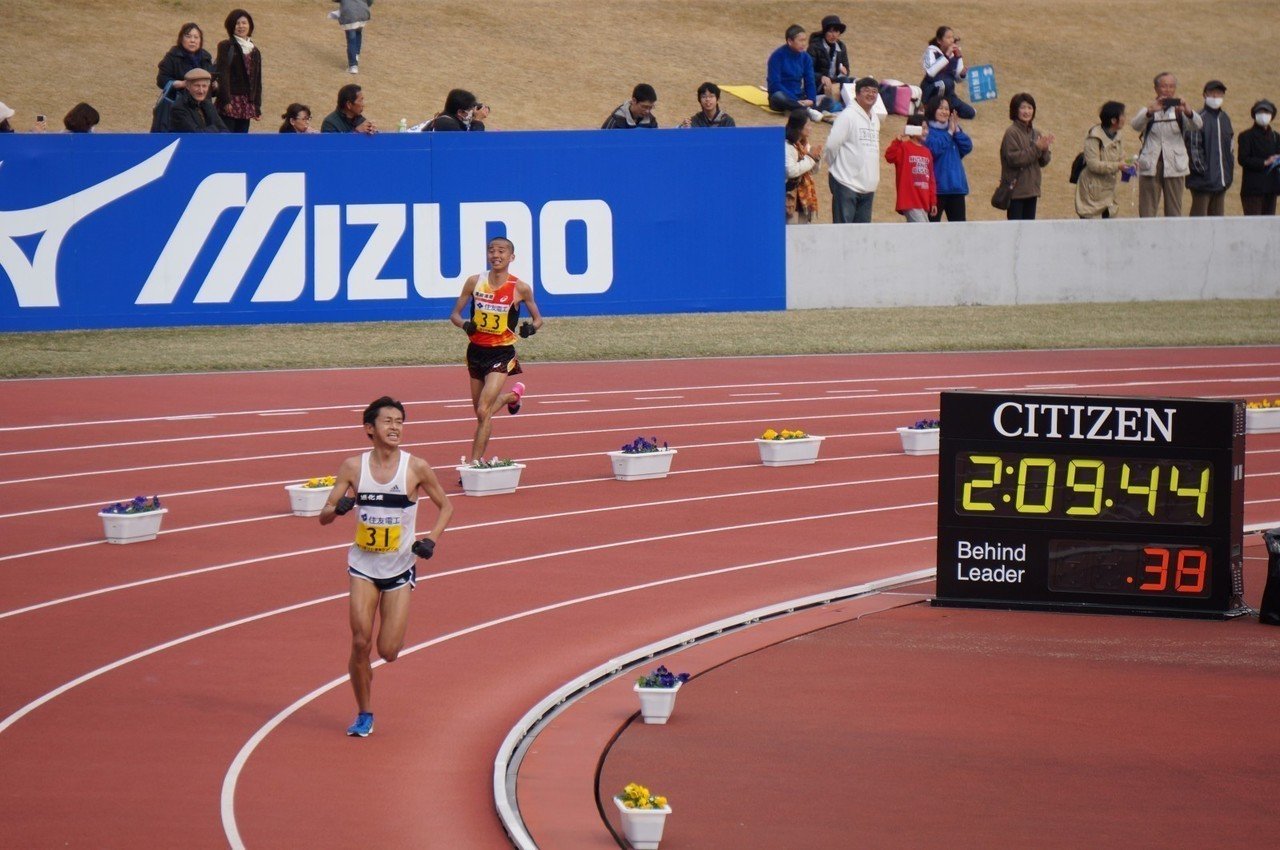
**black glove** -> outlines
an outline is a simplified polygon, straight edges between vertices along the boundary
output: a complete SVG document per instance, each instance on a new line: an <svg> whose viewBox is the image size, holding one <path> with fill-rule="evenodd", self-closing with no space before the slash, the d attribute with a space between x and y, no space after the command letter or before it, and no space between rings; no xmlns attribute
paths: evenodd
<svg viewBox="0 0 1280 850"><path fill-rule="evenodd" d="M346 496L342 496L338 501L334 507L335 514L340 516L344 515L354 507L356 501L354 497Z"/></svg>
<svg viewBox="0 0 1280 850"><path fill-rule="evenodd" d="M538 330L528 321L524 321L519 328L519 336L523 338L527 338L535 334Z"/></svg>
<svg viewBox="0 0 1280 850"><path fill-rule="evenodd" d="M414 542L411 547L411 550L416 556L425 560L430 559L434 553L435 541L429 538L424 538Z"/></svg>
<svg viewBox="0 0 1280 850"><path fill-rule="evenodd" d="M463 322L462 328L467 335L472 335L476 333L477 327L476 322L469 320Z"/></svg>

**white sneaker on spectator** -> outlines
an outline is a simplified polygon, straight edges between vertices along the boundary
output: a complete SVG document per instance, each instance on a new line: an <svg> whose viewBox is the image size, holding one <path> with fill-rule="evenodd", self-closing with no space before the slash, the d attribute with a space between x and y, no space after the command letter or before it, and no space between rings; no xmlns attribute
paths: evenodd
<svg viewBox="0 0 1280 850"><path fill-rule="evenodd" d="M816 121L822 121L823 117L823 113L813 108L808 108L808 114L811 120Z"/></svg>
<svg viewBox="0 0 1280 850"><path fill-rule="evenodd" d="M338 10L333 10L328 13L327 16L330 19L335 20L339 19L340 15Z"/></svg>
<svg viewBox="0 0 1280 850"><path fill-rule="evenodd" d="M351 65L348 69L348 73L353 74L358 74L358 65Z"/></svg>

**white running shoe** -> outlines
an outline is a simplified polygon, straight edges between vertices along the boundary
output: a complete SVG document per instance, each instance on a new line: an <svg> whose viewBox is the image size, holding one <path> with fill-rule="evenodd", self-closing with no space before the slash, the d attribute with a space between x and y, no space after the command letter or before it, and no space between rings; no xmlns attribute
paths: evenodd
<svg viewBox="0 0 1280 850"><path fill-rule="evenodd" d="M348 74L359 74L358 65L351 65L348 69Z"/></svg>

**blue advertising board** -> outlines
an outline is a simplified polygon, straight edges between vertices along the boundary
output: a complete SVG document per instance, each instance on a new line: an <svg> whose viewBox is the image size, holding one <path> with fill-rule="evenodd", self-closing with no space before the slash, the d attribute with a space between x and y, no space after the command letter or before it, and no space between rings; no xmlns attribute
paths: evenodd
<svg viewBox="0 0 1280 850"><path fill-rule="evenodd" d="M446 319L467 276L484 270L486 239L506 234L517 246L512 272L532 284L543 313L562 316L785 309L784 231L781 198L781 129L745 128L729 131L584 131L354 135L0 135L0 331L229 324Z"/></svg>

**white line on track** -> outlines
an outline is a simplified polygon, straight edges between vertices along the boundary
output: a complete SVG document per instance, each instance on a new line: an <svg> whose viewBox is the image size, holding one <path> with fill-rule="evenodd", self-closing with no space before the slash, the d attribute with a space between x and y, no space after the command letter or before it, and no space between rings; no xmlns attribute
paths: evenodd
<svg viewBox="0 0 1280 850"><path fill-rule="evenodd" d="M806 485L742 492L737 492L581 509L507 518L503 520L505 525L527 522L534 522L618 511L627 511L762 495L766 496L832 488L886 484L932 477L931 474ZM176 579L269 561L349 548L351 544L347 542L320 547L281 553L183 571L101 588L1 612L0 619L6 618L78 600ZM492 527L490 521L451 527L445 532L451 534L472 529Z"/></svg>
<svg viewBox="0 0 1280 850"><path fill-rule="evenodd" d="M779 396L782 394L778 392L756 392L754 393L730 393L729 397L756 397Z"/></svg>
<svg viewBox="0 0 1280 850"><path fill-rule="evenodd" d="M306 415L309 412L305 410L284 410L280 411L264 412L256 414L261 417L286 416Z"/></svg>
<svg viewBox="0 0 1280 850"><path fill-rule="evenodd" d="M639 401L658 400L676 400L683 399L684 395L663 395L659 396L634 396L633 400Z"/></svg>
<svg viewBox="0 0 1280 850"><path fill-rule="evenodd" d="M548 400L540 398L533 399L540 405L576 404L582 404L589 403L590 400L585 398L559 399Z"/></svg>
<svg viewBox="0 0 1280 850"><path fill-rule="evenodd" d="M934 540L933 535L850 547L744 564L648 582L561 601L479 623L402 649L398 658L488 629L558 610L604 599L694 580L799 561L873 550ZM242 850L244 844L239 833L234 810L235 793L239 778L250 756L268 735L295 713L334 689L349 682L345 675L326 683L300 698L274 716L249 738L233 760L224 777L221 796L221 810L225 834L231 847ZM383 666L384 662L379 658L372 666Z"/></svg>
<svg viewBox="0 0 1280 850"><path fill-rule="evenodd" d="M182 415L162 417L163 421L187 421L211 419L217 418L215 414L192 414L188 415ZM1 430L20 430L17 428L12 429L0 429Z"/></svg>
<svg viewBox="0 0 1280 850"><path fill-rule="evenodd" d="M678 391L690 392L767 387L792 387L841 384L870 384L912 381L943 381L985 378L1011 378L1041 375L1079 375L1079 369L1053 369L1048 370L983 372L952 375L900 375L812 381L768 382L698 386L612 389L573 393L590 396ZM1145 372L1174 372L1180 374L1192 371L1267 367L1280 368L1280 362L1243 362L1218 364L1186 363L1125 367L1093 370L1093 374L1115 374ZM0 432L151 422L160 417L141 417L57 423L43 423L0 427ZM225 417L255 414L269 411L255 409L195 414L189 416ZM343 410L362 412L364 407L340 404L302 408L308 411ZM401 400L407 406L438 404L442 401L457 402L467 399ZM1275 378L1223 378L1224 382L1243 381L1275 381ZM122 376L131 380L172 376ZM931 389L966 389L973 388L950 385ZM67 378L57 380L81 380L85 378ZM195 377L208 377L201 372ZM278 370L285 372L300 370Z"/></svg>

